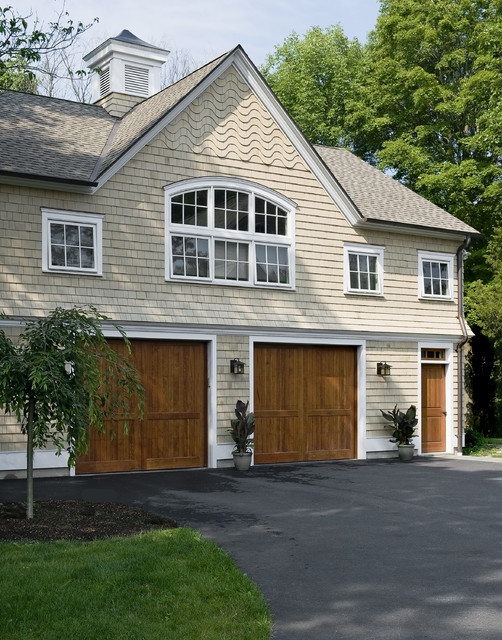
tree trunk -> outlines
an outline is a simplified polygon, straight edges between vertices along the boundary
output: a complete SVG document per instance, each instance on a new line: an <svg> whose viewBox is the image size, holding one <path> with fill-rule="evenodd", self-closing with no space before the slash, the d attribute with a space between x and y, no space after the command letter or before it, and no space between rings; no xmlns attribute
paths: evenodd
<svg viewBox="0 0 502 640"><path fill-rule="evenodd" d="M27 430L27 508L26 515L27 519L33 519L33 440L33 427L35 407L35 398L32 396L29 401L28 421Z"/></svg>

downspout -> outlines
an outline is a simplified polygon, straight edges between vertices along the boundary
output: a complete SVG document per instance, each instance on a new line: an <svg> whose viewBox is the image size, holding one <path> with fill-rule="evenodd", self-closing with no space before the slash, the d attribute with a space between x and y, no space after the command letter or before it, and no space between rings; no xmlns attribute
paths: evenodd
<svg viewBox="0 0 502 640"><path fill-rule="evenodd" d="M464 289L464 272L463 267L464 253L468 248L471 242L471 236L467 237L457 251L457 272L458 294L458 317L463 337L456 346L457 355L458 395L458 420L457 443L457 455L462 455L462 446L464 429L463 422L463 387L464 383L463 366L463 347L468 340L469 336L464 314L464 303L463 299Z"/></svg>

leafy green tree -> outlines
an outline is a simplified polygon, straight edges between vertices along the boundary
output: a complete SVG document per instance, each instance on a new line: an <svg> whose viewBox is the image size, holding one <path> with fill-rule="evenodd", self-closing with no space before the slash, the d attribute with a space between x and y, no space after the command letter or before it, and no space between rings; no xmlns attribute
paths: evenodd
<svg viewBox="0 0 502 640"><path fill-rule="evenodd" d="M302 37L295 33L286 38L283 44L276 47L274 54L268 56L261 70L274 91L311 142L333 146L350 146L352 142L347 134L345 120L347 113L347 104L351 101L362 70L363 48L357 40L350 41L345 35L341 27L337 25L323 29L314 26Z"/></svg>
<svg viewBox="0 0 502 640"><path fill-rule="evenodd" d="M14 62L14 66L7 68L2 68L0 65L0 89L9 89L17 91L22 91L28 93L37 93L37 80L35 74L27 69L27 62L19 58L17 58Z"/></svg>
<svg viewBox="0 0 502 640"><path fill-rule="evenodd" d="M381 0L381 8L376 27L370 36L365 81L357 102L351 108L350 128L362 130L366 145L365 155L412 189L488 235L502 221L502 137L500 133L502 86L502 0Z"/></svg>
<svg viewBox="0 0 502 640"><path fill-rule="evenodd" d="M472 324L479 322L484 332L494 336L500 323L502 282L492 260L486 260L486 244L502 224L502 0L380 0L380 11L376 26L364 47L355 54L339 27L322 30L316 27L301 38L294 34L270 57L264 70L273 88L312 142L345 146L436 204L484 233L486 240L475 239L466 268L466 281L476 283L469 291ZM494 366L496 385L495 406L502 406L502 360L496 356ZM326 64L330 64L325 51L336 51L333 64L337 77L333 84L324 81ZM494 348L502 350L502 343L492 336ZM502 425L501 408L497 414ZM324 129L319 123L328 122Z"/></svg>
<svg viewBox="0 0 502 640"><path fill-rule="evenodd" d="M293 33L267 59L263 72L274 90L311 142L345 146L392 175L414 190L489 236L494 226L500 226L502 219L502 0L380 0L381 6L376 27L364 47L346 37L340 26L326 28L314 27L303 36Z"/></svg>
<svg viewBox="0 0 502 640"><path fill-rule="evenodd" d="M466 292L466 313L468 321L475 329L480 328L486 341L477 348L481 336L477 335L471 342L472 352L470 357L471 369L470 374L471 394L470 418L475 428L488 436L502 436L502 226L493 232L486 254L487 262L492 271L493 277L487 282L477 280L467 285ZM486 420L485 415L490 409L493 404L493 421ZM486 391L489 387L495 390L490 401L486 398ZM491 369L487 371L487 366L491 358ZM486 348L492 344L492 353ZM490 380L485 380L488 372Z"/></svg>
<svg viewBox="0 0 502 640"><path fill-rule="evenodd" d="M22 15L13 6L0 7L0 88L20 90L35 92L35 72L41 70L40 62L44 56L50 53L65 52L81 34L88 30L97 19L90 24L74 23L64 9L64 4L55 21L49 23L46 27L38 21L37 17L30 21L32 14Z"/></svg>
<svg viewBox="0 0 502 640"><path fill-rule="evenodd" d="M49 316L28 321L18 341L14 342L0 328L0 409L16 416L23 434L27 435L27 518L33 518L33 450L52 442L60 453L65 449L69 454L69 465L73 467L78 456L88 450L89 428L96 428L101 432L105 432L105 421L114 415L128 415L132 400L137 403L141 414L143 405L143 389L131 364L112 349L103 335L102 323L108 319L93 307L87 309L76 307L69 309L56 308ZM129 349L129 343L124 332L120 327L113 325L119 332ZM127 419L123 426L127 430Z"/></svg>

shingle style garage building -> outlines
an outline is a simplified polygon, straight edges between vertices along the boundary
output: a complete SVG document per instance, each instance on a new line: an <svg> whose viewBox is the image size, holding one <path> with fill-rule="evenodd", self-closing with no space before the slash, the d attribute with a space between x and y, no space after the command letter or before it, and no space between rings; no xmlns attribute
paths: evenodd
<svg viewBox="0 0 502 640"><path fill-rule="evenodd" d="M236 400L249 400L256 414L255 463L394 455L379 410L414 404L420 409L416 452L453 452L458 446L461 355L467 332L460 305L463 252L475 230L342 149L312 146L287 114L240 46L162 91L157 82L157 69L167 54L124 31L91 52L86 59L103 70L97 78L93 105L0 90L0 233L3 327L16 335L25 318L41 315L58 306L93 304L126 330L147 394L146 416L113 442L93 437L89 452L77 465L77 473L221 465L230 461L232 445L227 432ZM11 418L4 417L0 425L0 476L23 469L24 442ZM37 453L35 464L53 474L66 465L49 450ZM233 358L245 363L243 375L229 371ZM390 377L377 374L378 362L392 365Z"/></svg>

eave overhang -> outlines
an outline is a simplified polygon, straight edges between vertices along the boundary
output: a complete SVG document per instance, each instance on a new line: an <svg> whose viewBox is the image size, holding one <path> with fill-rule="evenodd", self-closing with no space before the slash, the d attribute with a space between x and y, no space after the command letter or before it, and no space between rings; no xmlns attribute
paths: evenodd
<svg viewBox="0 0 502 640"><path fill-rule="evenodd" d="M59 178L52 176L42 176L12 172L0 171L0 184L7 184L32 188L45 189L50 189L67 192L91 194L96 190L98 183L93 181L63 178Z"/></svg>

